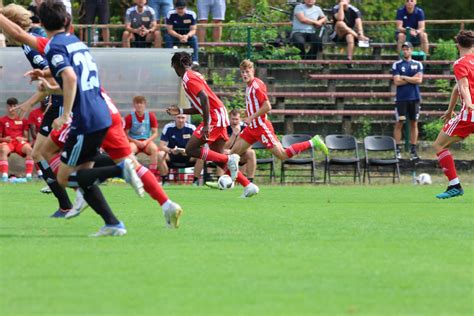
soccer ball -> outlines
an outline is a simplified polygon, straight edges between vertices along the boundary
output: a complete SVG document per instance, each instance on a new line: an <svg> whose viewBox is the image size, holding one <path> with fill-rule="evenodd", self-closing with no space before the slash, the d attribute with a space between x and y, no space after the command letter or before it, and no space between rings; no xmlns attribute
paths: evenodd
<svg viewBox="0 0 474 316"><path fill-rule="evenodd" d="M222 175L218 180L218 186L220 190L224 190L231 189L234 187L234 183L229 175Z"/></svg>
<svg viewBox="0 0 474 316"><path fill-rule="evenodd" d="M432 180L430 175L426 173L421 173L417 178L417 183L421 185L427 185L432 184Z"/></svg>

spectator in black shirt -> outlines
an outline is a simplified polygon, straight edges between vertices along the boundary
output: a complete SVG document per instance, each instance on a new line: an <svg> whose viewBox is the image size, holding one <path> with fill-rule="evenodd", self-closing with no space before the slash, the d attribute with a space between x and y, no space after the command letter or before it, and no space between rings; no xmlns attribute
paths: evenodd
<svg viewBox="0 0 474 316"><path fill-rule="evenodd" d="M335 42L347 42L347 49L348 59L352 60L355 45L355 41L368 41L369 39L364 35L360 11L355 7L350 4L350 0L340 0L339 4L333 7L333 11L335 22L335 33L333 34Z"/></svg>

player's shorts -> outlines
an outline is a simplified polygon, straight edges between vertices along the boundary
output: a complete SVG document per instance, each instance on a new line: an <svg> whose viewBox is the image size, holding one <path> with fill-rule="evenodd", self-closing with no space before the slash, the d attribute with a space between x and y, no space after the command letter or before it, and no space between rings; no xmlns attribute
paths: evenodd
<svg viewBox="0 0 474 316"><path fill-rule="evenodd" d="M100 152L100 148L108 130L107 128L87 134L69 134L66 141L64 145L63 151L61 154L61 161L71 167L77 166L87 162L93 161Z"/></svg>
<svg viewBox="0 0 474 316"><path fill-rule="evenodd" d="M52 130L49 137L58 147L58 148L62 149L68 137L70 129L70 124L68 123L69 124L64 124L62 128L58 130Z"/></svg>
<svg viewBox="0 0 474 316"><path fill-rule="evenodd" d="M22 157L26 157L26 153L25 155L22 151L23 146L27 145L29 143L26 141L22 141L20 142L16 140L12 140L10 143L4 142L0 143L3 145L7 145L9 148L10 152L8 155L15 153L21 156Z"/></svg>
<svg viewBox="0 0 474 316"><path fill-rule="evenodd" d="M412 46L419 46L421 44L421 40L419 35L413 36L410 35L409 41L408 39L406 40L410 42L414 45ZM398 39L398 34L401 32L396 31L395 34L395 41L399 40Z"/></svg>
<svg viewBox="0 0 474 316"><path fill-rule="evenodd" d="M453 118L444 125L443 130L448 136L457 136L463 138L465 138L474 133L474 122L465 121L461 120L461 115L457 115L457 116Z"/></svg>
<svg viewBox="0 0 474 316"><path fill-rule="evenodd" d="M198 20L208 20L209 14L210 12L213 20L225 20L226 4L226 0L198 0L197 3Z"/></svg>
<svg viewBox="0 0 474 316"><path fill-rule="evenodd" d="M397 122L400 121L404 121L408 118L411 121L417 121L419 118L420 109L421 109L419 101L398 101L396 102L395 113L395 118Z"/></svg>
<svg viewBox="0 0 474 316"><path fill-rule="evenodd" d="M209 136L207 140L207 144L211 144L221 138L225 141L229 139L226 127L216 127L212 125L211 124L210 129ZM202 122L196 129L193 134L195 136L200 139L202 138L202 129L204 125Z"/></svg>
<svg viewBox="0 0 474 316"><path fill-rule="evenodd" d="M84 24L95 24L95 19L97 15L98 18L98 24L108 24L110 19L109 8L109 4L108 6L107 0L86 0L85 3L85 15L83 19Z"/></svg>
<svg viewBox="0 0 474 316"><path fill-rule="evenodd" d="M267 149L273 148L279 141L278 137L276 136L271 121L266 120L264 125L260 125L256 128L252 128L248 127L243 130L239 137L251 145L257 142L261 142Z"/></svg>
<svg viewBox="0 0 474 316"><path fill-rule="evenodd" d="M102 149L109 155L111 159L115 160L127 157L131 155L132 153L128 139L123 128L122 121L120 114L112 114L112 124L108 131L102 144Z"/></svg>
<svg viewBox="0 0 474 316"><path fill-rule="evenodd" d="M39 131L40 134L46 137L50 134L53 129L52 126L53 121L60 116L62 109L61 110L62 107L55 106L51 106L46 112L44 115Z"/></svg>

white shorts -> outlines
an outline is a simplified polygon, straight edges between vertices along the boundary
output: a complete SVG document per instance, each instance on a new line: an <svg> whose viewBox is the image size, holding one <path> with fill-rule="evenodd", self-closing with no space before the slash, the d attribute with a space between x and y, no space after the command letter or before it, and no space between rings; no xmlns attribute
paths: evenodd
<svg viewBox="0 0 474 316"><path fill-rule="evenodd" d="M210 12L213 20L225 20L226 2L225 0L198 0L197 2L198 20L208 20L209 14Z"/></svg>

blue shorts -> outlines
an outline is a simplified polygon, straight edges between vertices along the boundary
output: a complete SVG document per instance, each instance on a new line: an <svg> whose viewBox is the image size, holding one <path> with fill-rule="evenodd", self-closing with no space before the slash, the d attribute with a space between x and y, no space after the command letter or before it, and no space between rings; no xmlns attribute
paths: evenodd
<svg viewBox="0 0 474 316"><path fill-rule="evenodd" d="M162 19L166 18L167 13L171 10L173 9L173 1L171 0L149 0L147 5L154 9L156 17L157 23Z"/></svg>
<svg viewBox="0 0 474 316"><path fill-rule="evenodd" d="M198 20L208 20L209 14L210 12L213 20L225 20L226 4L226 0L197 0Z"/></svg>

